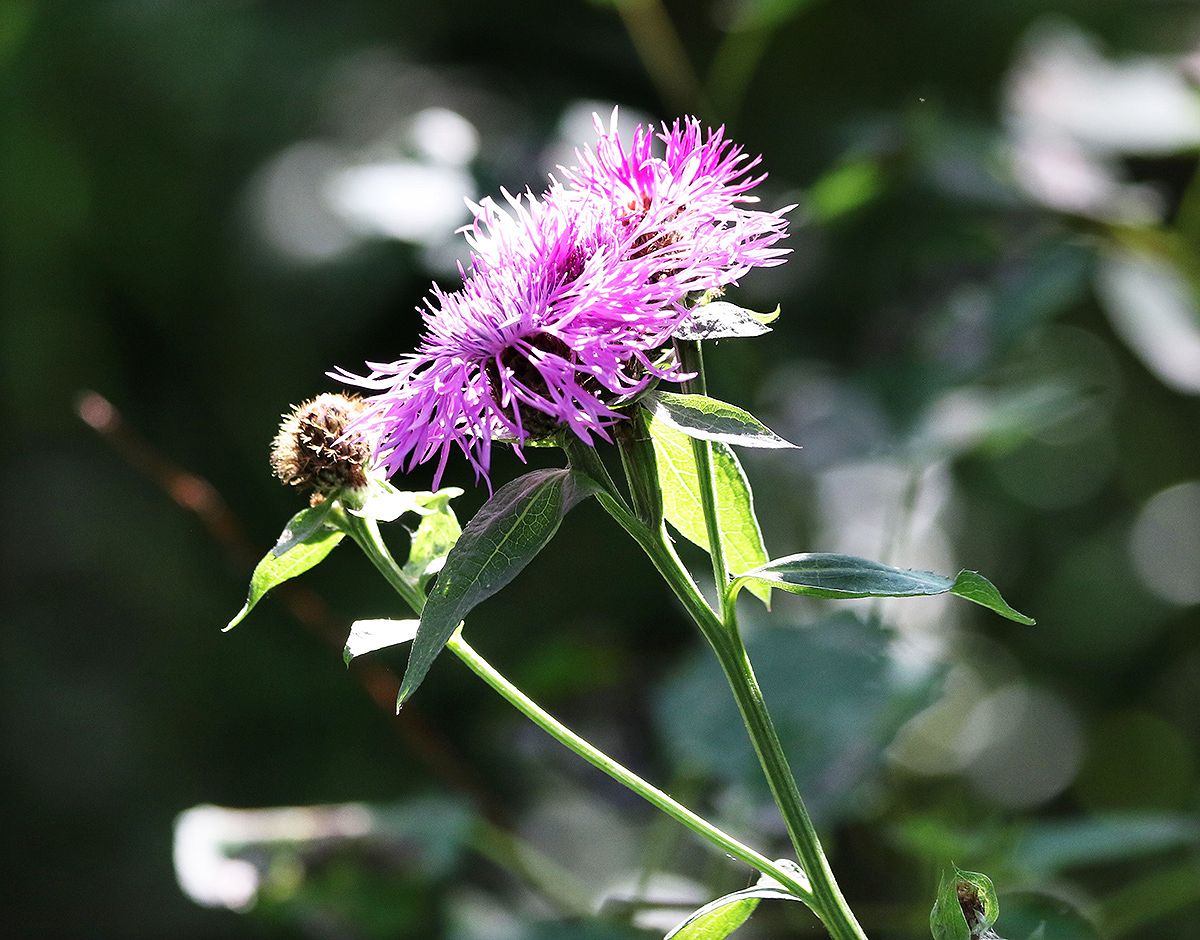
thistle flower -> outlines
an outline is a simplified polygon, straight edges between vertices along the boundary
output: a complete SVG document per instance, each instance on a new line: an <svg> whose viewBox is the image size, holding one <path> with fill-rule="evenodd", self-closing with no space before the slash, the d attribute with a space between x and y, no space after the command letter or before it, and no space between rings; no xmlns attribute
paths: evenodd
<svg viewBox="0 0 1200 940"><path fill-rule="evenodd" d="M667 156L653 156L651 129L639 126L628 154L618 141L614 125L580 161L538 199L531 193L471 204L475 220L463 230L472 252L462 288L448 293L435 285L423 311L425 331L416 352L392 363L369 363L371 374L330 373L347 382L376 392L355 428L378 440L376 457L389 474L436 459L435 488L455 447L482 477L489 476L492 441L506 438L520 455L522 444L565 428L589 445L621 416L618 406L656 380L683 380L665 345L687 315L687 294L730 284L752 267L778 264L785 251L771 247L785 232L783 213L753 212L739 205L754 200L745 194L762 179L749 174L756 164L714 130L704 138L694 118L661 133Z"/></svg>
<svg viewBox="0 0 1200 940"><path fill-rule="evenodd" d="M706 290L733 284L752 268L781 264L788 250L771 247L785 235L787 207L771 212L745 208L759 201L748 193L765 179L765 174L754 175L762 157L750 157L742 148L725 138L723 126L705 132L696 118L687 116L656 133L648 124L635 127L628 150L619 137L615 109L607 130L597 116L594 123L600 136L594 148L577 151L578 165L560 169L568 185L607 206L630 231L635 252L660 247L665 260L674 255L685 265L695 289ZM662 158L653 154L657 142L666 148Z"/></svg>

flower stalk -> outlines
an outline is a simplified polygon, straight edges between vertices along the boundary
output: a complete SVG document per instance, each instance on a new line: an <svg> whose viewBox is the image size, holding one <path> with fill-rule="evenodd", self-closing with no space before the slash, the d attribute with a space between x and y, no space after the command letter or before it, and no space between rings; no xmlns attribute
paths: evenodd
<svg viewBox="0 0 1200 940"><path fill-rule="evenodd" d="M666 814L730 855L780 883L786 889L815 910L816 899L810 887L792 872L712 824L636 774L577 734L540 706L497 670L462 637L460 628L449 640L446 647L472 671L511 705L558 742ZM383 541L374 520L342 511L334 519L355 541L384 577L418 616L424 605L424 595L394 560ZM597 480L605 487L604 493L610 494L611 480ZM629 514L621 501L622 512Z"/></svg>
<svg viewBox="0 0 1200 940"><path fill-rule="evenodd" d="M715 611L710 607L678 557L661 522L653 530L630 512L613 492L599 494L600 502L643 548L696 623L714 651L724 673L799 860L813 887L815 911L835 940L865 940L865 934L855 918L837 884L795 780L741 638L723 547L716 503L711 447L708 441L694 438L692 443L718 599ZM677 341L681 368L695 376L685 390L699 395L705 392L704 366L699 342ZM627 470L633 465L638 476L630 480L631 492L637 488L634 480L654 475L654 467L645 468L646 454L629 448L622 453ZM573 461L586 472L599 460L591 449L571 444L567 450Z"/></svg>

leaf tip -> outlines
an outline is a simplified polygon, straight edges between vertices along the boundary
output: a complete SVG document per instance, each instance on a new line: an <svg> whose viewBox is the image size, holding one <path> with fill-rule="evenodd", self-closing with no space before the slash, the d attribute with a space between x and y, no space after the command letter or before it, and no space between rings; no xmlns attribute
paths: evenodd
<svg viewBox="0 0 1200 940"><path fill-rule="evenodd" d="M221 630L222 633L227 633L243 621L250 611L250 604L245 604L241 609Z"/></svg>

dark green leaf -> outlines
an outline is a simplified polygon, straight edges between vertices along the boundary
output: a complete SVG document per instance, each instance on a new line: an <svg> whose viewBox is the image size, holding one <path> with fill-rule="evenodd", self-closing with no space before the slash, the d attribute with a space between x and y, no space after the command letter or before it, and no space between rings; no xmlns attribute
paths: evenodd
<svg viewBox="0 0 1200 940"><path fill-rule="evenodd" d="M959 870L953 865L942 873L936 899L930 915L930 928L934 940L975 940L983 935L996 921L999 915L999 907L994 887L989 877L980 873Z"/></svg>
<svg viewBox="0 0 1200 940"><path fill-rule="evenodd" d="M446 557L445 564L425 605L397 702L401 704L409 698L423 680L435 658L471 609L506 586L541 550L555 534L564 516L574 504L591 492L591 482L568 468L534 471L501 487L470 522Z"/></svg>
<svg viewBox="0 0 1200 940"><path fill-rule="evenodd" d="M446 556L461 535L462 529L448 501L462 494L463 490L453 487L440 490L435 493L414 493L425 512L412 536L409 554L403 569L405 573L422 587L441 570Z"/></svg>
<svg viewBox="0 0 1200 940"><path fill-rule="evenodd" d="M223 630L228 631L242 621L267 592L279 584L303 573L321 562L342 539L343 533L324 524L330 507L323 505L302 511L292 518L273 549L260 561L254 570L245 604Z"/></svg>
<svg viewBox="0 0 1200 940"><path fill-rule="evenodd" d="M1102 935L1093 923L1065 899L1042 892L1024 891L1005 893L1004 902L1003 935L1012 940L1100 940ZM1107 929L1103 937L1173 937L1181 935L1154 929L1153 923L1135 921L1124 922L1112 905L1113 901L1121 902L1124 889L1118 889L1109 895L1101 905L1101 911L1106 915L1102 921ZM1189 881L1180 885L1191 889L1190 902L1196 898L1196 871L1193 863Z"/></svg>
<svg viewBox="0 0 1200 940"><path fill-rule="evenodd" d="M316 506L300 511L292 517L271 550L271 554L278 557L283 555L296 545L304 541L317 532L325 523L333 504L331 500L325 500Z"/></svg>
<svg viewBox="0 0 1200 940"><path fill-rule="evenodd" d="M673 334L679 340L698 341L759 336L771 331L767 324L778 318L779 308L770 313L760 314L724 301L712 301L693 308L689 317Z"/></svg>
<svg viewBox="0 0 1200 940"><path fill-rule="evenodd" d="M709 543L691 438L663 422L650 418L647 423L653 446L665 517L682 536L707 551ZM713 442L712 452L718 516L727 564L732 571L743 571L763 564L768 558L755 512L749 483L734 452L723 443ZM758 582L748 585L748 589L766 604L770 602L770 586Z"/></svg>
<svg viewBox="0 0 1200 940"><path fill-rule="evenodd" d="M352 625L344 648L343 657L347 666L356 657L385 648L411 641L415 636L419 623L416 619L399 620L383 619L356 620Z"/></svg>
<svg viewBox="0 0 1200 940"><path fill-rule="evenodd" d="M991 583L976 572L963 570L953 579L928 572L900 569L858 557L831 553L802 553L774 560L737 577L730 588L735 592L747 584L760 581L796 594L838 599L843 598L926 596L951 593L986 607L1007 618L1023 624L1032 624L1036 622L1010 607Z"/></svg>
<svg viewBox="0 0 1200 940"><path fill-rule="evenodd" d="M667 934L664 940L723 940L731 935L748 920L762 899L798 901L797 897L782 889L762 886L735 892L712 901L692 913L680 924Z"/></svg>
<svg viewBox="0 0 1200 940"><path fill-rule="evenodd" d="M643 403L655 419L669 425L691 437L721 442L734 445L764 448L786 448L795 446L776 435L743 409L702 395L654 391L643 397Z"/></svg>

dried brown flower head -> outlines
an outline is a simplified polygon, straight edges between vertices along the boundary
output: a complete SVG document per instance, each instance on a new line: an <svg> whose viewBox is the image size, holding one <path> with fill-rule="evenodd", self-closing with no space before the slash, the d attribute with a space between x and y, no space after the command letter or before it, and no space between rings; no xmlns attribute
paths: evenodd
<svg viewBox="0 0 1200 940"><path fill-rule="evenodd" d="M344 433L352 422L364 412L366 405L362 397L352 394L324 393L295 407L285 415L272 445L270 461L274 474L285 484L313 491L313 504L321 501L328 493L345 488L357 488L366 485L366 470L371 457L371 446L361 435Z"/></svg>

